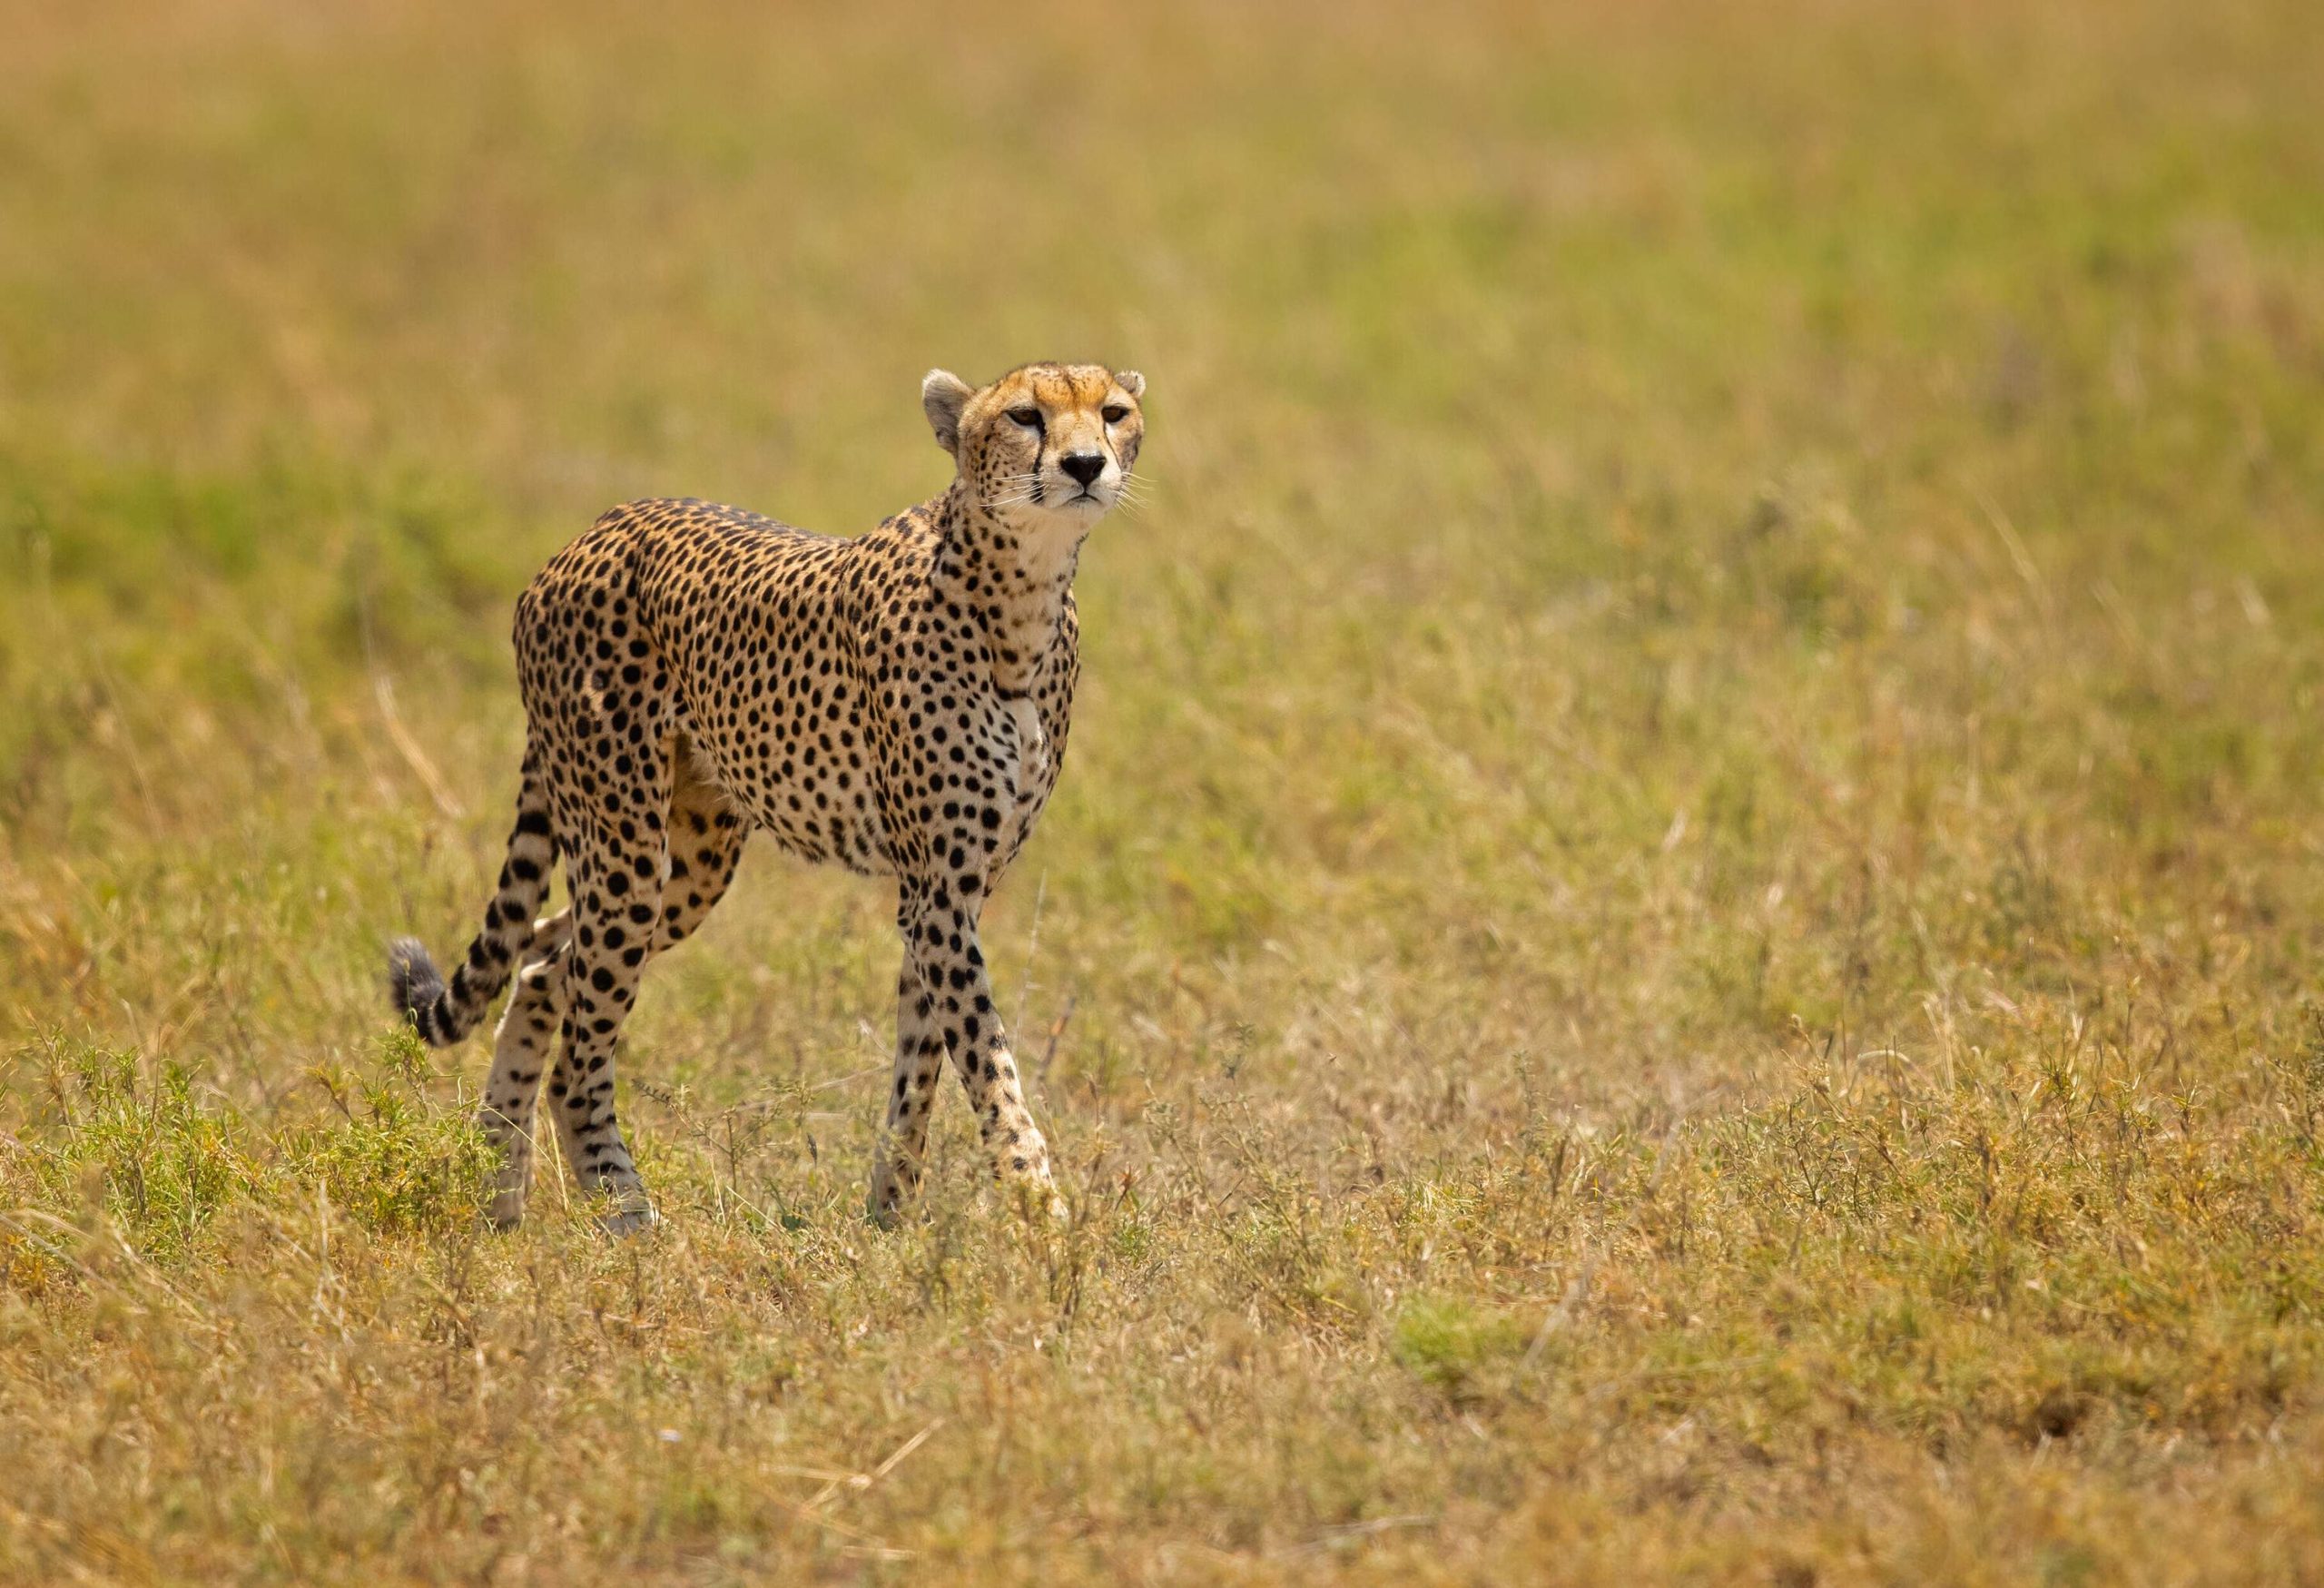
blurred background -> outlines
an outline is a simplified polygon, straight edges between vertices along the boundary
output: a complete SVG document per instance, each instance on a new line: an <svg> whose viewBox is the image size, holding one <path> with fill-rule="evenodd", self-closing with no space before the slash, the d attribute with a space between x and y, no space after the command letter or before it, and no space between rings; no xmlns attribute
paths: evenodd
<svg viewBox="0 0 2324 1588"><path fill-rule="evenodd" d="M2296 1111L2261 1060L2298 1051L2319 931L2324 765L2324 28L2301 0L1552 5L792 5L34 2L0 21L0 1039L13 1054L12 1129L71 1157L73 1065L179 1074L260 1161L337 1105L314 1078L382 1052L381 942L411 930L449 952L474 929L505 833L523 725L506 637L514 597L547 555L625 498L692 494L847 533L942 488L915 388L933 364L980 380L1031 358L1099 359L1148 376L1150 505L1102 524L1081 565L1085 686L1063 787L987 928L1043 1117L1087 1189L1120 1171L1236 1174L1236 1119L1316 1195L1425 1181L1549 1127L1633 1145L1789 1094L1803 1063L2029 1063L2094 1029L2227 1145ZM657 970L633 1027L628 1120L680 1217L739 1198L834 1229L861 1195L885 1062L890 894L763 851L702 939ZM1462 1307L1548 1306L1591 1238L1537 1211L1475 1222ZM1398 1317L1393 1266L1377 1251L1332 1269L1351 1317ZM2034 1415L2045 1383L1997 1366L2010 1412L1969 1395L1954 1430ZM441 1056L419 1094L449 1115L481 1079L481 1047ZM956 1186L974 1181L969 1123L946 1104L938 1139Z"/></svg>

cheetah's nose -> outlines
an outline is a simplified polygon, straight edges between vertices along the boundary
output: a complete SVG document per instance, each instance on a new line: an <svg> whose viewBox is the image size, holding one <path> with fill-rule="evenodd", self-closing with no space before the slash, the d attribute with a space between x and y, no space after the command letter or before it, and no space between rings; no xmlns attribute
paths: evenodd
<svg viewBox="0 0 2324 1588"><path fill-rule="evenodd" d="M1085 488L1093 484L1103 471L1105 460L1102 455L1084 452L1063 455L1059 459L1059 467L1070 478Z"/></svg>

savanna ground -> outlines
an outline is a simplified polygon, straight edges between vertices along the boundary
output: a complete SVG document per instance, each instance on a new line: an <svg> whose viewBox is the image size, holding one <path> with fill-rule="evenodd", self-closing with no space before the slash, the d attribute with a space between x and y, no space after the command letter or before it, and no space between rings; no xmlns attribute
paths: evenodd
<svg viewBox="0 0 2324 1588"><path fill-rule="evenodd" d="M1537 7L691 8L198 3L18 7L0 44L0 1566L7 1581L2313 1581L2324 1573L2324 31L2308 3ZM989 940L1075 1206L1068 1228L1028 1229L990 1191L949 1085L926 1218L887 1235L860 1218L892 1007L887 889L758 852L708 931L651 975L625 1069L625 1115L668 1225L622 1245L550 1179L521 1233L487 1233L470 1110L485 1050L421 1051L387 1016L381 943L408 929L454 952L478 921L506 827L522 725L505 637L512 597L544 557L615 499L694 493L845 531L940 488L915 381L1056 353L1139 366L1152 380L1151 505L1100 527L1081 576L1088 676L1063 791L989 917Z"/></svg>

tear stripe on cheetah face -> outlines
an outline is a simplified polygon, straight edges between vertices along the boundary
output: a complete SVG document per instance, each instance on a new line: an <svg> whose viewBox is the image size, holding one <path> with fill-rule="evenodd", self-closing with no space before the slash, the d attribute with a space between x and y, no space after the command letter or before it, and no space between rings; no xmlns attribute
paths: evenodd
<svg viewBox="0 0 2324 1588"><path fill-rule="evenodd" d="M606 1195L613 1228L642 1228L654 1216L615 1114L617 1038L649 958L694 931L723 892L747 839L762 833L799 856L897 879L901 940L895 1073L871 1198L873 1217L890 1219L916 1187L936 1075L950 1054L1000 1173L1054 1207L1047 1144L1030 1116L977 936L984 901L1029 834L1063 765L1079 662L1072 582L1089 528L1120 496L1143 441L1143 379L1095 365L1035 364L977 389L940 370L922 381L922 409L956 470L946 490L853 540L820 537L739 510L691 500L637 501L615 509L549 561L518 601L514 637L528 730L516 830L482 928L448 983L412 939L391 946L395 1004L433 1044L464 1038L521 964L485 1096L485 1128L505 1152L493 1215L507 1223L521 1213L537 1090L547 1066L556 1133L585 1190ZM565 913L535 922L559 863L573 902Z"/></svg>

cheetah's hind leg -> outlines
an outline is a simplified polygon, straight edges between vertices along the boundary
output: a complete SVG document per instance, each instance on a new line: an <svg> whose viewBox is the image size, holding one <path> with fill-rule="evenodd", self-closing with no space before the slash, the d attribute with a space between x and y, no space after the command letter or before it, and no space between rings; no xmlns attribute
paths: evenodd
<svg viewBox="0 0 2324 1588"><path fill-rule="evenodd" d="M541 1081L560 1012L554 992L571 936L571 913L567 911L536 923L533 940L515 977L515 989L496 1033L493 1057L478 1121L500 1152L488 1215L495 1227L509 1229L522 1220L535 1151L537 1103Z"/></svg>
<svg viewBox="0 0 2324 1588"><path fill-rule="evenodd" d="M694 760L682 739L672 744L670 758L677 775L664 828L667 844L667 874L661 885L646 962L694 933L727 892L752 827L722 790ZM586 1084L587 1073L573 1062L571 1042L561 1043L548 1079L548 1110L567 1164L585 1189L598 1185L590 1150L596 1139L586 1131L596 1111L596 1090ZM555 1030L565 1021L566 980L562 962L574 952L569 932L562 935L548 960L520 976L518 998L528 1008L522 1019L526 1029ZM627 1220L616 1213L617 1228L626 1232L652 1221L650 1212L642 1219ZM626 914L630 926L637 925L635 902ZM517 1069L536 1068L518 1055Z"/></svg>

